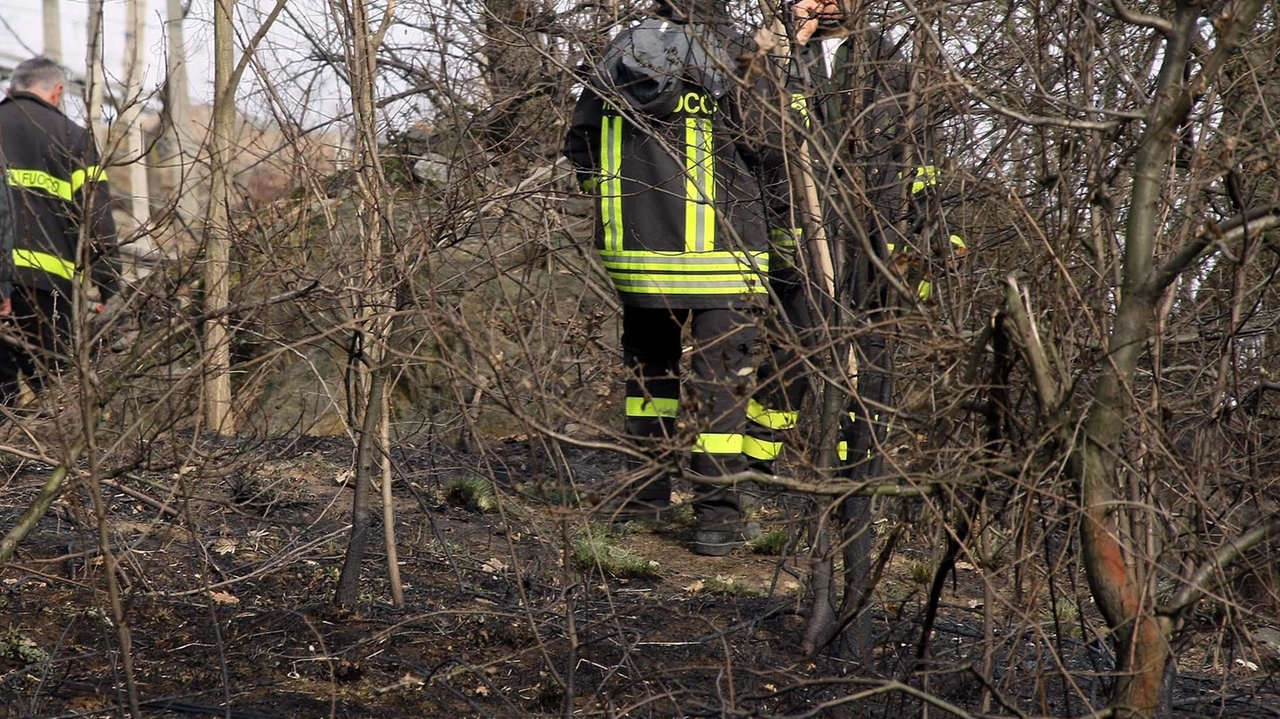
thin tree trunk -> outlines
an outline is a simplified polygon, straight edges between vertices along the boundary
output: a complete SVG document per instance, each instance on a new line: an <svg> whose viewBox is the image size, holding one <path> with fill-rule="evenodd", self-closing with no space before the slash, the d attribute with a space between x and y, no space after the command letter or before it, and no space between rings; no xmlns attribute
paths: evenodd
<svg viewBox="0 0 1280 719"><path fill-rule="evenodd" d="M146 170L144 162L142 130L139 121L143 104L142 88L145 59L146 0L128 0L125 45L125 89L119 123L124 134L124 156L122 160L128 167L129 185L128 189L131 199L131 215L136 226L145 226L150 217Z"/></svg>
<svg viewBox="0 0 1280 719"><path fill-rule="evenodd" d="M391 192L387 189L379 155L375 95L376 54L394 10L394 2L387 4L380 29L372 30L366 0L350 0L350 4L333 0L329 4L335 20L346 31L347 60L356 133L355 156L360 203L359 212L364 240L361 268L361 283L351 300L360 321L358 351L349 360L357 364L357 404L363 406L358 452L365 456L370 435L389 436L389 419L390 369L384 366L393 296L385 279L390 269L384 256L383 231L390 218ZM357 473L357 503L353 510L353 527L337 603L349 606L355 599L350 583L358 580L359 565L364 555L368 529L368 478L362 487ZM396 561L388 447L382 450L384 516L388 519L386 538L393 598L399 606L404 601ZM362 463L360 472L369 472Z"/></svg>
<svg viewBox="0 0 1280 719"><path fill-rule="evenodd" d="M103 65L103 28L104 0L90 0L88 24L88 42L86 64L88 74L86 88L85 104L91 132L99 149L105 146L105 132L102 118L105 77Z"/></svg>
<svg viewBox="0 0 1280 719"><path fill-rule="evenodd" d="M358 436L351 533L335 597L335 605L351 608L358 602L361 568L369 539L371 479L373 462L371 456L375 451L379 420L381 415L379 406L382 401L385 372L372 372L366 404L363 408L363 420Z"/></svg>
<svg viewBox="0 0 1280 719"><path fill-rule="evenodd" d="M1154 601L1136 568L1143 544L1131 534L1124 513L1142 508L1122 508L1118 438L1129 414L1130 385L1150 335L1156 301L1178 272L1156 271L1154 258L1167 171L1180 124L1191 110L1197 88L1186 80L1185 72L1202 7L1188 0L1179 0L1169 31L1154 102L1149 113L1148 126L1134 161L1132 200L1125 232L1121 297L1108 342L1108 360L1102 364L1097 389L1068 464L1068 470L1079 482L1083 519L1081 526L1082 559L1093 598L1116 639L1117 677L1110 704L1116 719L1153 719L1157 715L1173 625L1172 618L1154 613ZM1245 30L1253 25L1262 0L1245 0L1230 22L1222 22L1224 36L1205 62L1196 81L1212 79Z"/></svg>
<svg viewBox="0 0 1280 719"><path fill-rule="evenodd" d="M379 427L381 476L382 480L381 491L383 510L384 538L388 567L388 575L394 606L404 607L404 594L398 566L398 553L395 530L395 511L392 492L393 470L391 460L390 421L390 385L384 386L380 400Z"/></svg>
<svg viewBox="0 0 1280 719"><path fill-rule="evenodd" d="M233 78L233 32L232 21L236 0L214 0L214 27L215 95L210 137L210 198L204 234L205 256L206 312L217 313L229 304L229 261L230 239L229 216L229 168L231 140L236 117L235 102L236 83ZM229 319L220 315L205 324L204 422L210 430L229 435L235 431L230 380Z"/></svg>
<svg viewBox="0 0 1280 719"><path fill-rule="evenodd" d="M185 11L182 0L167 0L168 63L165 99L168 121L169 146L172 152L165 164L167 178L171 188L180 225L190 231L200 213L199 184L196 174L197 141L192 134L191 108L185 46Z"/></svg>

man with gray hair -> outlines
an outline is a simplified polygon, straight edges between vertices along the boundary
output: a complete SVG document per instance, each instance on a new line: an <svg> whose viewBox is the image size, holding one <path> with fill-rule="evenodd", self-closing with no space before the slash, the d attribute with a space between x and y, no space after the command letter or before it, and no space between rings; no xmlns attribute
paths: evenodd
<svg viewBox="0 0 1280 719"><path fill-rule="evenodd" d="M49 372L58 370L59 358L70 356L72 293L87 286L82 280L86 271L104 301L117 292L119 272L116 256L116 229L110 212L109 193L91 133L65 116L59 108L66 83L66 71L52 59L38 57L22 62L13 72L7 97L0 101L0 159L4 164L8 190L13 198L14 248L0 263L13 265L12 315L19 331L19 342L0 341L0 405L13 406L18 400L21 374L32 388L38 392Z"/></svg>

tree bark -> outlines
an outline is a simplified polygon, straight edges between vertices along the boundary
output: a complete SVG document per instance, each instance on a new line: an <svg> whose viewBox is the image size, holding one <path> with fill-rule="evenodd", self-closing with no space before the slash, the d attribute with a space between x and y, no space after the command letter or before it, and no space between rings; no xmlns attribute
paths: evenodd
<svg viewBox="0 0 1280 719"><path fill-rule="evenodd" d="M205 253L205 312L216 313L229 305L229 266L230 236L229 219L230 151L236 116L236 84L232 65L234 34L232 23L236 0L215 0L214 11L214 104L210 135L210 197L204 231ZM204 422L207 428L221 434L232 434L235 430L230 379L229 319L224 316L217 316L205 325Z"/></svg>
<svg viewBox="0 0 1280 719"><path fill-rule="evenodd" d="M165 162L165 168L180 226L189 234L200 214L199 183L195 173L198 144L192 133L191 107L185 45L185 11L182 0L167 0L167 34L169 54L164 96L167 121L168 146L172 152Z"/></svg>
<svg viewBox="0 0 1280 719"><path fill-rule="evenodd" d="M138 120L142 115L142 76L146 61L147 0L129 0L128 17L125 21L124 42L124 104L120 112L120 130L123 134L124 155L118 161L128 167L130 207L134 230L145 226L151 219L151 206L150 195L147 191L147 170L142 149L142 128Z"/></svg>
<svg viewBox="0 0 1280 719"><path fill-rule="evenodd" d="M1141 547L1122 514L1143 509L1122 509L1122 478L1117 470L1122 430L1130 412L1129 391L1137 364L1150 336L1156 301L1173 276L1155 269L1154 256L1164 201L1163 188L1179 125L1191 109L1196 83L1185 78L1201 8L1197 3L1179 0L1168 36L1156 94L1134 163L1132 200L1125 235L1120 302L1108 341L1108 360L1102 364L1094 399L1068 463L1068 471L1078 480L1083 516L1081 527L1082 560L1094 600L1116 639L1117 677L1110 704L1116 719L1154 719L1158 711L1173 622L1154 613L1154 601L1137 571ZM1213 78L1242 31L1252 25L1262 0L1248 0L1231 21L1220 24L1226 31L1196 80Z"/></svg>

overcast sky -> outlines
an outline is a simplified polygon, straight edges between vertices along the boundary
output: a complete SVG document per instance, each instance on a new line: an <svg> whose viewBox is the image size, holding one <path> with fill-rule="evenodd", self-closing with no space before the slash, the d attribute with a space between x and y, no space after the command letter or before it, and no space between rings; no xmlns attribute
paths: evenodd
<svg viewBox="0 0 1280 719"><path fill-rule="evenodd" d="M8 56L27 56L43 53L42 0L0 0L0 47ZM198 102L210 95L212 27L209 18L209 0L194 0L186 26L186 41L193 98ZM74 71L84 73L87 41L88 0L61 0L61 20L63 36L63 63ZM145 83L149 90L156 88L162 77L166 57L165 0L148 0L147 26L144 44L147 50L148 68ZM105 0L104 45L107 73L118 80L123 70L123 58L126 23L126 5L124 0Z"/></svg>

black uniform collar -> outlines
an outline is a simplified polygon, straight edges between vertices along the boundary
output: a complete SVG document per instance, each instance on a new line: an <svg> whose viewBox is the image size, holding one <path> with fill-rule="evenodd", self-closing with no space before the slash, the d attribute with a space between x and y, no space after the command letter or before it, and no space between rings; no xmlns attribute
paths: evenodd
<svg viewBox="0 0 1280 719"><path fill-rule="evenodd" d="M60 109L33 93L26 91L13 91L11 90L0 103L14 101L24 99L33 101L55 112L62 113Z"/></svg>

